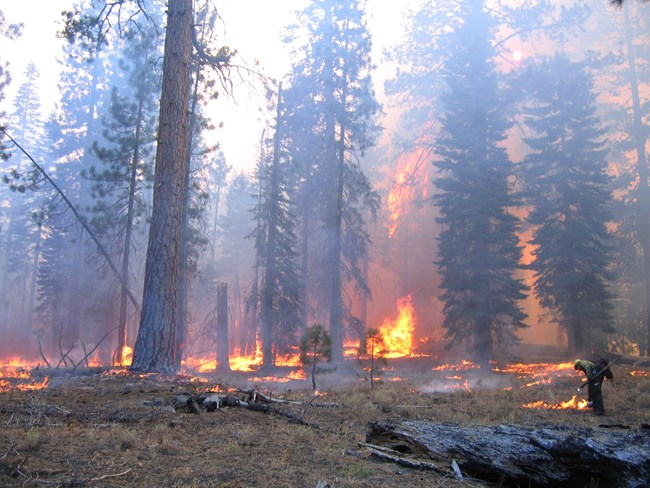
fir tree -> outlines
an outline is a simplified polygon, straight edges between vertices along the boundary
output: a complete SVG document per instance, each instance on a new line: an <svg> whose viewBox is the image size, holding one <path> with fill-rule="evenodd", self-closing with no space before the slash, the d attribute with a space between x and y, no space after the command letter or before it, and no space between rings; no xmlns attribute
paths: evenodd
<svg viewBox="0 0 650 488"><path fill-rule="evenodd" d="M518 341L515 331L524 327L525 314L517 303L525 297L526 286L514 274L522 268L517 235L519 221L511 212L519 203L509 184L512 166L505 151L499 144L505 139L508 123L504 115L493 58L491 19L480 0L469 0L458 7L459 23L449 35L445 42L452 50L446 59L443 69L446 88L441 97L444 112L441 123L441 135L435 140L440 160L436 163L440 178L433 181L438 189L434 199L442 215L436 220L444 227L439 236L439 258L437 262L442 277L444 326L450 347L464 342L482 366L494 357L496 345L506 346Z"/></svg>
<svg viewBox="0 0 650 488"><path fill-rule="evenodd" d="M611 196L602 128L595 113L596 101L592 81L583 64L571 62L565 55L558 55L541 65L531 68L527 75L536 82L531 87L525 121L535 134L525 140L532 151L523 161L528 199L532 209L528 219L535 229L531 243L535 259L531 265L535 275L534 288L542 306L548 310L551 318L567 336L569 352L580 353L604 346L601 333L612 332L612 294L607 290L611 279L611 237L607 229Z"/></svg>
<svg viewBox="0 0 650 488"><path fill-rule="evenodd" d="M295 217L289 197L295 188L295 169L288 159L282 145L281 129L282 93L280 88L278 95L275 132L272 144L272 155L266 164L261 164L259 169L262 193L260 203L256 209L258 225L256 231L257 266L263 268L260 310L263 366L272 366L276 354L289 353L288 346L294 343L295 336L302 322L302 312L300 282L300 275L297 260L298 254L296 250L297 240L294 228Z"/></svg>

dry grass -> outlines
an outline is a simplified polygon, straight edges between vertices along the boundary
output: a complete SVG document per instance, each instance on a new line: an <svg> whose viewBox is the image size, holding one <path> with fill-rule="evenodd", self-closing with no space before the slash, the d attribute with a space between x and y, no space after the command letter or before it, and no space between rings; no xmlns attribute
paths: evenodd
<svg viewBox="0 0 650 488"><path fill-rule="evenodd" d="M92 375L52 379L49 389L28 392L14 391L0 394L0 487L34 486L153 487L200 487L239 488L256 486L291 487L315 487L318 480L326 481L332 487L386 487L482 486L478 483L458 482L454 477L416 470L377 460L358 444L364 442L368 422L397 417L472 424L515 423L527 424L554 423L594 427L604 423L628 426L631 430L650 423L650 376L630 377L630 367L615 367L616 382L603 387L608 416L595 418L589 411L526 409L521 405L538 399L555 404L570 399L582 378L575 376L560 378L550 385L504 389L501 378L494 382L489 378L471 391L439 392L431 389L431 365L403 380L379 384L373 389L355 377L322 377L323 393L316 401L337 403L339 408L287 407L312 426L295 424L282 416L232 408L197 415L176 413L168 405L179 392L201 392L207 384L154 377ZM265 388L277 397L308 402L314 399L308 383L248 385L245 377L234 375L228 378L210 378L222 385ZM405 377L404 370L397 369L392 376Z"/></svg>

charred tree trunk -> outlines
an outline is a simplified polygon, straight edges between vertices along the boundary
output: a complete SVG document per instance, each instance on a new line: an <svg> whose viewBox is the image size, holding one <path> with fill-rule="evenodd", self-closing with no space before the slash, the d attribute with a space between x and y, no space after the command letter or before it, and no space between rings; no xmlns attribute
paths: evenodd
<svg viewBox="0 0 650 488"><path fill-rule="evenodd" d="M168 17L163 65L163 74L158 141L155 170L153 205L145 271L143 302L139 333L135 344L132 371L174 373L175 330L177 321L177 289L180 259L179 252L183 207L185 199L184 185L186 168L185 160L187 148L192 25L192 0L168 0Z"/></svg>
<svg viewBox="0 0 650 488"><path fill-rule="evenodd" d="M463 474L505 486L572 487L579 486L646 487L650 474L650 430L623 431L555 425L531 427L520 425L478 425L463 427L451 423L439 424L422 420L404 420L395 422L375 422L370 424L366 443L390 448L398 454L407 455L408 459L419 458L449 466L455 461Z"/></svg>
<svg viewBox="0 0 650 488"><path fill-rule="evenodd" d="M221 371L230 371L229 360L229 341L228 318L228 297L227 284L222 282L217 285L217 319L216 342L216 370Z"/></svg>

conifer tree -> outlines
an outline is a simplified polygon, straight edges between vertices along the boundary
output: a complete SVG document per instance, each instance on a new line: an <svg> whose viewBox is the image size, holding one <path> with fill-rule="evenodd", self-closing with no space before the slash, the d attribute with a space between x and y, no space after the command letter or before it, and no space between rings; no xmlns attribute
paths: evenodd
<svg viewBox="0 0 650 488"><path fill-rule="evenodd" d="M0 267L0 291L7 304L10 300L14 307L2 307L0 314L0 323L5 321L9 313L12 317L11 321L16 329L13 337L20 337L27 355L30 348L33 305L36 299L33 291L35 287L34 263L41 239L39 228L40 217L43 213L40 208L41 196L27 191L21 182L9 178L10 188L17 189L20 194L20 198L13 198L11 207L4 224L7 232L2 243L4 250L3 255L6 265ZM30 63L25 70L23 83L19 86L14 102L14 110L10 118L14 138L30 153L44 153L38 84L39 73L34 64ZM24 178L31 164L21 151L15 151L7 163L13 176Z"/></svg>
<svg viewBox="0 0 650 488"><path fill-rule="evenodd" d="M528 220L533 226L534 261L531 265L535 275L534 288L542 306L548 310L551 318L566 335L568 348L573 353L584 353L604 346L602 333L612 332L612 293L607 289L613 277L611 271L611 237L607 229L611 199L603 130L596 115L596 100L591 77L587 74L584 64L572 62L564 55L557 55L544 63L533 67L526 75L536 82L530 85L525 121L534 133L525 140L531 150L523 162L528 201L532 207Z"/></svg>
<svg viewBox="0 0 650 488"><path fill-rule="evenodd" d="M159 73L156 66L159 55L159 36L152 25L147 29L134 29L125 33L118 73L115 78L108 111L103 120L103 143L95 142L93 148L102 166L92 166L84 175L93 182L92 188L95 202L92 208L91 224L114 250L121 265L121 289L119 294L117 346L114 357L117 363L124 364L127 344L127 314L129 285L137 242L145 241L144 229L148 216L148 211L145 192L146 186L151 184L153 170L152 157L154 148L157 110L157 95L159 88Z"/></svg>
<svg viewBox="0 0 650 488"><path fill-rule="evenodd" d="M294 343L302 321L302 311L299 269L297 259L294 209L289 197L296 192L295 169L288 158L282 144L282 91L280 87L276 110L275 133L272 144L272 154L266 163L262 162L259 168L262 192L260 203L256 209L258 225L255 233L257 257L257 266L262 268L261 303L260 311L263 364L266 367L273 365L276 354L288 353L288 346Z"/></svg>
<svg viewBox="0 0 650 488"><path fill-rule="evenodd" d="M494 62L491 19L481 0L470 0L457 7L458 22L443 43L452 49L443 66L445 89L441 97L442 109L441 133L435 142L440 160L435 163L440 176L434 182L436 189L435 201L442 215L436 221L443 226L439 236L439 257L437 263L442 277L443 323L450 346L465 343L477 361L484 366L494 357L496 345L504 346L517 342L516 331L524 327L525 315L518 302L525 297L526 286L514 275L522 268L517 233L519 222L511 210L520 204L509 183L513 167L501 145L509 125L504 113Z"/></svg>
<svg viewBox="0 0 650 488"><path fill-rule="evenodd" d="M289 78L290 87L287 91L287 113L290 131L296 130L293 143L295 160L304 165L305 183L315 190L313 218L318 225L319 240L315 244L323 249L322 258L309 260L321 278L317 288L324 292L315 298L326 306L332 345L332 362L342 362L345 324L349 312L343 304L345 282L363 283L363 274L360 270L360 258L367 253L368 236L363 209L368 207L374 213L378 206L378 198L358 163L358 156L376 142L380 129L377 123L379 105L375 98L371 83L372 64L370 58L371 40L364 21L364 1L315 0L299 14L299 23L290 30L288 41L295 45L305 29L309 36L308 44L301 47L302 55L295 62ZM306 233L310 217L304 216L302 232ZM304 149L308 143L312 151Z"/></svg>

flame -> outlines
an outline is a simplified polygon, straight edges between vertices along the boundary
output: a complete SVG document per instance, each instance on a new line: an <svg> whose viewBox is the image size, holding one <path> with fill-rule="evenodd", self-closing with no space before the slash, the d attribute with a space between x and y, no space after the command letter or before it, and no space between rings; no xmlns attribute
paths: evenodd
<svg viewBox="0 0 650 488"><path fill-rule="evenodd" d="M385 358L396 358L400 357L413 356L413 336L415 328L415 318L411 295L408 295L399 299L397 303L398 309L398 317L393 322L389 319L385 319L380 329L385 348L387 352L384 355Z"/></svg>
<svg viewBox="0 0 650 488"><path fill-rule="evenodd" d="M462 360L461 363L451 364L445 364L432 368L432 371L465 371L473 369L477 369L481 367L479 365L467 360Z"/></svg>
<svg viewBox="0 0 650 488"><path fill-rule="evenodd" d="M588 404L587 400L577 400L576 395L574 395L570 400L557 404L547 403L542 400L534 402L528 403L521 406L524 408L540 408L556 410L571 409L581 410L587 408Z"/></svg>
<svg viewBox="0 0 650 488"><path fill-rule="evenodd" d="M502 368L495 366L491 370L498 373L512 374L523 381L523 387L530 387L540 385L550 384L557 378L574 372L574 368L571 362L557 364L551 363L518 363L508 364Z"/></svg>
<svg viewBox="0 0 650 488"><path fill-rule="evenodd" d="M390 213L389 218L389 238L393 237L396 231L400 218L408 212L410 204L414 199L417 185L421 187L425 198L428 188L426 174L422 169L424 161L426 162L429 151L428 147L424 144L418 144L415 150L409 152L405 152L400 155L397 162L397 173L396 180L389 193L387 200L387 207Z"/></svg>
<svg viewBox="0 0 650 488"><path fill-rule="evenodd" d="M39 381L33 380L31 376L32 370L39 367L41 363L36 363L24 360L15 356L4 361L0 368L0 393L14 390L27 391L37 390L46 388L50 382L48 376Z"/></svg>
<svg viewBox="0 0 650 488"><path fill-rule="evenodd" d="M133 350L129 345L124 345L124 346L117 357L114 366L130 366L132 363L133 354Z"/></svg>

